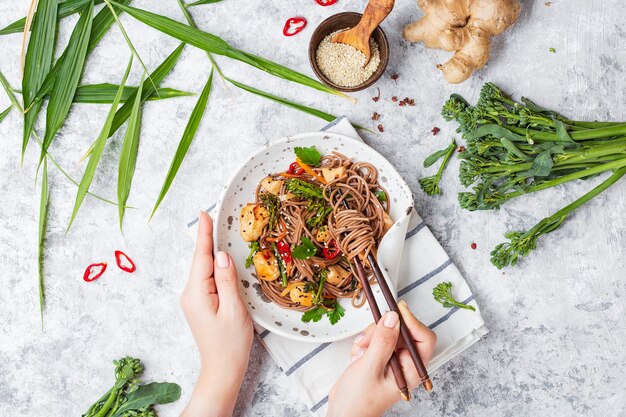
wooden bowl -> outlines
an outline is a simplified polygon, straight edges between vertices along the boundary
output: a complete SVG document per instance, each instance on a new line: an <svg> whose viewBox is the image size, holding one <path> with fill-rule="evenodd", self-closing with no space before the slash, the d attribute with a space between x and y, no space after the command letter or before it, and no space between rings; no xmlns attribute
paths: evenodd
<svg viewBox="0 0 626 417"><path fill-rule="evenodd" d="M357 25L361 18L362 14L354 12L344 12L332 16L321 22L312 35L309 44L309 57L311 66L317 77L325 84L337 90L345 92L353 92L365 89L373 85L383 74L387 66L389 59L389 46L387 38L382 28L377 26L372 35L374 40L378 45L380 56L380 64L372 76L366 81L359 85L351 87L346 87L335 84L327 77L322 72L318 66L316 58L316 52L319 45L324 38L335 31L353 27Z"/></svg>

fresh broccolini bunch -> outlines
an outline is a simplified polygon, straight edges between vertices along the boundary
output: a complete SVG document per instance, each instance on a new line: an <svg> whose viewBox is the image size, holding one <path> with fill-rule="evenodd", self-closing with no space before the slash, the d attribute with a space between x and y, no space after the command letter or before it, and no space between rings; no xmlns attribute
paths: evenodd
<svg viewBox="0 0 626 417"><path fill-rule="evenodd" d="M471 211L476 210L496 209L509 200L576 180L588 178L608 171L613 173L607 180L583 196L552 215L544 219L527 232L511 232L506 235L510 242L498 245L491 254L491 261L498 268L514 264L523 256L535 249L538 237L557 229L571 212L612 185L623 176L626 168L626 123L576 121L568 119L554 111L543 108L525 98L518 102L514 101L493 83L483 85L477 105L472 106L460 96L453 94L443 107L442 114L447 121L456 121L459 125L457 131L462 134L466 142L466 151L459 155L461 160L459 176L462 186L473 187L471 191L459 193L459 206Z"/></svg>
<svg viewBox="0 0 626 417"><path fill-rule="evenodd" d="M169 403L175 401L180 397L181 390L179 385L172 383L152 383L141 385L138 379L143 371L143 367L139 359L128 357L113 361L115 368L115 376L116 380L113 386L89 408L83 417L157 417L153 405Z"/></svg>

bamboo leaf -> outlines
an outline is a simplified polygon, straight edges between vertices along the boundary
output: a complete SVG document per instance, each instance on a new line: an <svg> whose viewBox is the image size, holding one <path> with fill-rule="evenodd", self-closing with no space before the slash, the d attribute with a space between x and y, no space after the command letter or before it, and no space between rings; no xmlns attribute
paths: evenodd
<svg viewBox="0 0 626 417"><path fill-rule="evenodd" d="M56 134L65 121L72 103L81 76L83 71L92 23L93 9L94 4L92 0L87 5L76 25L71 35L55 80L54 87L51 92L47 110L46 127L40 159L41 164L49 147Z"/></svg>
<svg viewBox="0 0 626 417"><path fill-rule="evenodd" d="M54 52L57 22L57 15L58 5L57 0L40 0L37 7L36 15L33 20L31 34L26 53L24 72L22 82L22 92L25 109L31 108L24 114L24 127L22 147L22 159L23 159L33 125L38 115L41 105L40 101L33 102L34 97L44 81L51 66Z"/></svg>
<svg viewBox="0 0 626 417"><path fill-rule="evenodd" d="M190 7L200 5L211 4L220 2L223 0L199 0L194 2L193 2L186 5L188 7Z"/></svg>
<svg viewBox="0 0 626 417"><path fill-rule="evenodd" d="M320 118L327 121L334 121L338 117L317 109L293 102L281 97L276 96L264 91L260 90L227 77L224 77L227 81L239 88L264 98L274 101L303 112ZM358 124L353 124L354 127L358 129L366 129Z"/></svg>
<svg viewBox="0 0 626 417"><path fill-rule="evenodd" d="M117 11L115 9L108 0L105 1L106 6L111 10L113 17L123 36L129 48L133 54L141 64L146 74L148 74L148 70L147 67L143 61L128 35L124 27L119 19ZM156 92L157 87L153 82L153 86ZM152 84L152 80L150 79L150 80Z"/></svg>
<svg viewBox="0 0 626 417"><path fill-rule="evenodd" d="M177 63L184 48L185 44L182 43L148 76L153 81L147 84L144 80L144 85L142 90L141 99L142 103L144 102L155 93L156 88L171 71ZM111 131L109 137L113 135L117 130L130 116L134 100L134 95L131 94L125 103L116 113L111 127Z"/></svg>
<svg viewBox="0 0 626 417"><path fill-rule="evenodd" d="M118 207L120 230L122 230L123 226L124 207L127 201L129 195L136 164L139 142L141 118L140 110L141 102L141 92L144 80L143 76L136 94L131 114L121 149L118 174L118 179L117 194L119 206Z"/></svg>
<svg viewBox="0 0 626 417"><path fill-rule="evenodd" d="M150 74L153 82L143 86L142 91L142 103L146 101L154 92L154 85L159 85L165 77L166 77L176 64L186 44L182 43ZM109 137L113 135L117 130L130 116L132 110L132 106L134 102L134 95L131 94L122 107L117 111L114 119ZM95 142L90 145L90 147L81 159L83 160L90 156L95 146Z"/></svg>
<svg viewBox="0 0 626 417"><path fill-rule="evenodd" d="M143 10L120 4L111 0L110 3L115 5L136 19L166 34L205 51L228 57L245 63L277 77L291 81L331 94L337 95L355 101L343 93L333 89L314 79L291 69L258 56L247 53L231 46L221 38L166 17Z"/></svg>
<svg viewBox="0 0 626 417"><path fill-rule="evenodd" d="M1 72L0 73L0 83L3 87L6 93L9 97L14 106L21 112L24 112L21 106L13 93L13 90ZM63 168L50 153L47 153L47 158L45 159L50 159L58 170L73 184L78 187L79 183L72 178ZM88 194L106 203L114 205L119 205L117 203L90 192ZM32 130L31 133L40 146L42 145L42 141L34 130ZM127 206L126 208L132 208Z"/></svg>
<svg viewBox="0 0 626 417"><path fill-rule="evenodd" d="M45 157L43 164L43 169L41 189L39 215L38 242L38 282L39 300L42 330L44 325L44 305L45 301L44 290L44 273L43 269L45 236L47 219L48 195L48 182L47 159Z"/></svg>
<svg viewBox="0 0 626 417"><path fill-rule="evenodd" d="M195 136L205 111L212 86L213 70L211 70L209 78L192 112L180 141L160 192L149 219L153 217L156 211L169 189L180 167Z"/></svg>
<svg viewBox="0 0 626 417"><path fill-rule="evenodd" d="M95 16L92 23L91 32L89 36L89 44L87 48L87 56L90 54L98 43L110 28L114 21L114 18L109 8L105 7ZM54 85L55 79L64 58L65 50L48 74L42 85L38 91L34 100L42 100L44 96L50 93ZM121 3L128 4L131 0L120 0ZM94 2L97 4L103 2L102 0ZM86 0L80 0L84 2Z"/></svg>
<svg viewBox="0 0 626 417"><path fill-rule="evenodd" d="M13 107L13 105L10 105L9 107L0 113L0 124L4 119L8 114L9 114Z"/></svg>
<svg viewBox="0 0 626 417"><path fill-rule="evenodd" d="M112 103L119 86L114 84L105 83L101 84L94 84L82 85L78 87L74 96L74 103L110 104ZM156 92L145 99L149 101L195 95L192 93L170 88L158 88L158 95ZM121 102L125 103L132 96L133 98L138 87L130 86L126 86L123 90Z"/></svg>
<svg viewBox="0 0 626 417"><path fill-rule="evenodd" d="M111 130L112 124L122 93L123 89L132 66L132 55L121 82L120 87L105 122L100 134L96 140L94 150L90 157L84 173L80 183L73 210L66 234L70 228L93 180L98 164Z"/></svg>
<svg viewBox="0 0 626 417"><path fill-rule="evenodd" d="M66 0L58 4L57 21L71 15L83 9L90 0ZM12 23L0 30L0 36L10 34L23 32L26 18L22 18ZM94 0L95 5L103 3L103 0Z"/></svg>

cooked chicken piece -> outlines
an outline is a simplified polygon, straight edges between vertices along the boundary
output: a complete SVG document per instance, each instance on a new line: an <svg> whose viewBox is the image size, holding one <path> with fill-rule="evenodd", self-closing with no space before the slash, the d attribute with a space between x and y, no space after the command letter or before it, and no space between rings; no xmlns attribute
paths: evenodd
<svg viewBox="0 0 626 417"><path fill-rule="evenodd" d="M265 177L261 182L261 187L266 191L274 195L278 195L282 186L283 182L282 180L278 180L271 177Z"/></svg>
<svg viewBox="0 0 626 417"><path fill-rule="evenodd" d="M328 182L334 181L335 180L341 178L346 175L346 168L342 166L335 168L322 168L322 172L324 179Z"/></svg>
<svg viewBox="0 0 626 417"><path fill-rule="evenodd" d="M296 195L291 193L287 193L279 196L279 200L282 202L287 201L296 197Z"/></svg>
<svg viewBox="0 0 626 417"><path fill-rule="evenodd" d="M265 226L269 223L269 213L265 207L259 204L248 204L242 208L240 216L240 234L243 240L247 242L251 242L259 239Z"/></svg>
<svg viewBox="0 0 626 417"><path fill-rule="evenodd" d="M304 292L304 284L300 284L302 285L298 285L291 290L289 294L291 301L298 303L303 306L307 306L307 307L312 305L313 294Z"/></svg>
<svg viewBox="0 0 626 417"><path fill-rule="evenodd" d="M253 255L253 263L257 274L259 279L267 281L272 281L276 279L280 276L280 272L278 262L276 256L269 250L262 250Z"/></svg>
<svg viewBox="0 0 626 417"><path fill-rule="evenodd" d="M395 222L393 220L387 212L384 212L384 231L386 232L392 227Z"/></svg>
<svg viewBox="0 0 626 417"><path fill-rule="evenodd" d="M321 243L323 243L327 242L331 239L331 235L327 226L322 226L317 232L316 236L316 240Z"/></svg>
<svg viewBox="0 0 626 417"><path fill-rule="evenodd" d="M326 281L334 285L338 285L351 273L340 266L336 265L328 267L329 272L327 276Z"/></svg>

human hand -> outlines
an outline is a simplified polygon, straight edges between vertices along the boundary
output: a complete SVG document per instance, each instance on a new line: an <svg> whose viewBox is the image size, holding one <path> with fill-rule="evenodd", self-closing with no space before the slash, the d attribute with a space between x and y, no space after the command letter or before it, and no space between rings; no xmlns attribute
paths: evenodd
<svg viewBox="0 0 626 417"><path fill-rule="evenodd" d="M247 368L253 335L252 321L240 296L237 279L237 272L231 257L224 252L218 252L213 258L212 220L205 212L201 212L194 256L187 284L180 297L180 303L200 353L201 367L199 378L189 403L180 417L216 417L231 416L240 386Z"/></svg>
<svg viewBox="0 0 626 417"><path fill-rule="evenodd" d="M388 363L395 349L409 389L419 386L421 380L403 341L398 341L399 333L399 316L392 311L385 314L377 324L372 324L355 339L352 349L352 362L336 382L329 395L329 409L326 417L345 417L349 416L372 417L379 417L397 401L401 398L393 373ZM436 342L436 334L422 323L417 320L404 302L400 301L398 305L404 320L411 334L425 366L427 366L433 354Z"/></svg>

